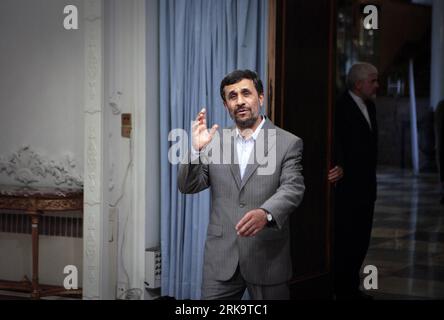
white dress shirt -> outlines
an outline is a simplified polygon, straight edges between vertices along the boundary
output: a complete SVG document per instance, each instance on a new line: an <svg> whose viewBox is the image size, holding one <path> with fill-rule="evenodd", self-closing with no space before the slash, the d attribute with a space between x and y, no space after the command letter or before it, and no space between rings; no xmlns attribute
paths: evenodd
<svg viewBox="0 0 444 320"><path fill-rule="evenodd" d="M362 98L353 93L350 89L349 91L350 95L357 105L367 121L367 122L369 125L370 129L372 129L372 127L368 112L367 107Z"/></svg>
<svg viewBox="0 0 444 320"><path fill-rule="evenodd" d="M256 140L265 122L265 117L263 117L262 121L253 133L248 139L244 139L240 133L239 129L236 127L236 142L237 152L239 164L241 179L243 178L251 153L254 147L255 140Z"/></svg>
<svg viewBox="0 0 444 320"><path fill-rule="evenodd" d="M241 135L239 130L236 126L236 148L237 152L240 171L241 179L242 179L250 157L252 151L254 147L255 140L256 140L259 134L261 129L265 123L266 119L267 118L263 117L262 121L253 133L248 139L244 139ZM201 154L205 152L206 146L201 151L197 151L192 145L191 147L191 161L193 162L197 160L201 155Z"/></svg>

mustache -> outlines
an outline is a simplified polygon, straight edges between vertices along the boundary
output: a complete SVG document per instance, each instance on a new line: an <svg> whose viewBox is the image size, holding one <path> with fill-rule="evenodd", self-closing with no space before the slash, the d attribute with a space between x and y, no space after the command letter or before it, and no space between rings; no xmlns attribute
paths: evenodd
<svg viewBox="0 0 444 320"><path fill-rule="evenodd" d="M239 108L235 110L235 114L237 114L244 111L250 111L251 113L251 109L247 107L239 107Z"/></svg>

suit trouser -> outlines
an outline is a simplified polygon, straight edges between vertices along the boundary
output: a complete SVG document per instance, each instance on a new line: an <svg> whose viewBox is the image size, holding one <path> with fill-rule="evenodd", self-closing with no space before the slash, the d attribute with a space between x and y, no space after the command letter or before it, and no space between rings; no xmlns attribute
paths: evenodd
<svg viewBox="0 0 444 320"><path fill-rule="evenodd" d="M201 300L241 300L246 290L248 290L251 300L288 300L290 296L288 284L286 283L275 285L259 285L248 283L243 277L238 266L232 278L227 281L222 281L203 278Z"/></svg>
<svg viewBox="0 0 444 320"><path fill-rule="evenodd" d="M336 205L335 215L334 246L334 281L335 291L337 295L353 295L358 292L360 283L360 270L368 250L370 241L373 221L374 207L374 202L366 204L356 204L338 201Z"/></svg>

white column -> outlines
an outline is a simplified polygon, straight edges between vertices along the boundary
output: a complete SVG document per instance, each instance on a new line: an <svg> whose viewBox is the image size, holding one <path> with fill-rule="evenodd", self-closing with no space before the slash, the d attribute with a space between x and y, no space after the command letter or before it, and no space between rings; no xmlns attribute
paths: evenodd
<svg viewBox="0 0 444 320"><path fill-rule="evenodd" d="M159 100L159 31L158 0L147 0L145 13L146 19L146 79L147 83L146 104L146 160L148 170L147 175L148 179L146 182L146 211L145 232L146 248L156 247L160 246L160 145L160 128L159 121L160 117ZM145 290L145 299L155 299L161 290Z"/></svg>
<svg viewBox="0 0 444 320"><path fill-rule="evenodd" d="M85 34L85 55L86 59L85 70L85 128L84 155L85 159L84 178L84 228L83 234L84 244L83 267L83 299L99 299L103 296L102 287L104 278L103 269L104 265L102 256L104 239L103 230L104 211L103 194L103 170L102 166L103 156L102 126L103 106L104 102L103 91L103 0L87 0L85 4L83 26Z"/></svg>
<svg viewBox="0 0 444 320"><path fill-rule="evenodd" d="M432 34L431 38L432 42L431 74L431 106L435 109L440 101L444 99L444 1L440 0L433 0L432 15Z"/></svg>
<svg viewBox="0 0 444 320"><path fill-rule="evenodd" d="M159 78L159 34L158 0L147 0L146 4L147 30L146 57L147 63L146 80L149 85L147 86L146 117L147 167L150 168L149 175L149 181L147 181L147 194L146 198L147 202L146 241L146 247L149 248L160 246L160 156L159 152L160 148L160 128L159 121L160 117Z"/></svg>
<svg viewBox="0 0 444 320"><path fill-rule="evenodd" d="M132 200L134 204L133 208L134 224L131 232L134 244L133 251L133 268L132 287L141 290L140 300L144 298L145 289L145 266L146 222L147 206L146 202L147 196L147 128L147 83L146 79L147 75L146 63L147 59L146 52L146 13L145 0L134 0L132 8L134 34L133 38L134 44L133 56L134 66L133 72L134 86L132 94L134 95L134 166L133 195Z"/></svg>

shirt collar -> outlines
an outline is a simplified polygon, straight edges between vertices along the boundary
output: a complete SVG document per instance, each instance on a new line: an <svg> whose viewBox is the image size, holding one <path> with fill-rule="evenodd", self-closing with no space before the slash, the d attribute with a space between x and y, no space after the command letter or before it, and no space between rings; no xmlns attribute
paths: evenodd
<svg viewBox="0 0 444 320"><path fill-rule="evenodd" d="M240 132L238 128L236 126L236 135L237 139L241 139L247 141L251 139L256 140L260 132L260 131L264 125L266 121L266 117L262 116L262 121L261 122L254 132L253 132L252 136L248 139L244 139L240 134Z"/></svg>
<svg viewBox="0 0 444 320"><path fill-rule="evenodd" d="M366 105L361 97L360 97L353 92L354 91L349 90L349 93L353 99L358 105L358 106L362 107L360 106L366 106Z"/></svg>

